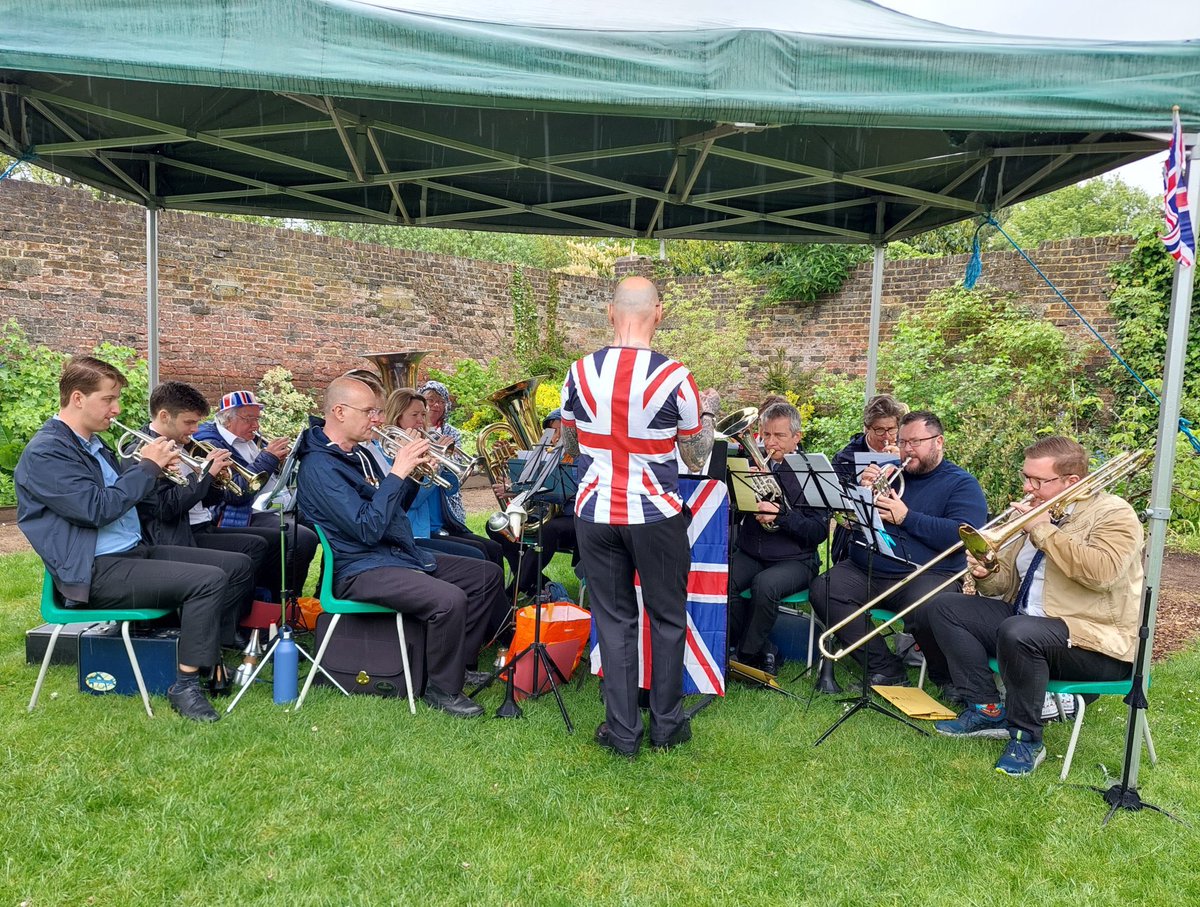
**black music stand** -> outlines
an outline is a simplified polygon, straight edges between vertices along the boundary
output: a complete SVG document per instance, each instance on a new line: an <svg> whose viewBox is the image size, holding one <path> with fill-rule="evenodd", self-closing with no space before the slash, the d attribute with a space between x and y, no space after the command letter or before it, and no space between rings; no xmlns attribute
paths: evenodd
<svg viewBox="0 0 1200 907"><path fill-rule="evenodd" d="M574 734L574 727L561 694L560 684L566 684L567 679L549 654L548 647L541 639L542 603L535 594L534 609L534 637L532 642L502 665L495 668L486 680L468 695L473 699L503 674L505 681L505 699L495 713L496 718L520 718L524 712L515 699L517 670L523 659L530 659L532 676L528 698L535 699L541 696L539 671L543 671L553 693L568 734ZM561 464L561 445L549 445L547 433L534 449L520 477L531 476L530 487L518 496L523 505L562 503L563 498L574 499L575 480ZM539 584L543 568L543 548L542 531L544 520L539 520L533 545L536 559L536 574ZM516 616L517 577L514 581L514 621ZM522 560L527 545L522 538Z"/></svg>
<svg viewBox="0 0 1200 907"><path fill-rule="evenodd" d="M869 682L869 672L864 664L862 671L860 689L858 697L843 699L837 701L854 703L814 742L814 748L820 745L840 726L856 714L865 711L872 711L883 715L908 726L923 736L929 736L928 732L897 712L881 705L873 699ZM864 536L867 553L867 589L873 589L873 568L874 558L879 551L880 544L884 542L878 529L879 524L873 497L868 494L860 496L855 511L855 519Z"/></svg>

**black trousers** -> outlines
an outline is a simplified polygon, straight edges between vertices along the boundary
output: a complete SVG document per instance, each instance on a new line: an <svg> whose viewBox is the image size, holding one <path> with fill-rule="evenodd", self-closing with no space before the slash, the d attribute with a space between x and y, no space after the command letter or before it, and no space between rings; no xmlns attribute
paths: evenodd
<svg viewBox="0 0 1200 907"><path fill-rule="evenodd" d="M261 584L261 576L264 562L268 559L267 554L271 547L266 540L251 532L243 533L232 530L219 530L215 532L206 532L194 535L197 546L204 549L242 554L250 559L253 580L243 600L239 602L238 615L239 620L247 615L251 609L254 597L254 589Z"/></svg>
<svg viewBox="0 0 1200 907"><path fill-rule="evenodd" d="M810 601L814 612L826 627L834 625L847 617L877 595L896 583L902 577L874 572L869 583L866 571L847 559L817 577L810 586ZM946 660L928 628L927 604L919 607L904 617L904 630L913 635L926 660L930 681L943 686L951 679ZM890 650L882 637L876 637L855 652L854 656L869 674L879 673L895 677L905 672L903 661ZM881 602L878 607L894 612L901 610L947 580L947 575L927 572ZM852 643L870 631L873 625L868 616L864 614L835 635L844 643ZM961 590L961 582L947 588L955 591Z"/></svg>
<svg viewBox="0 0 1200 907"><path fill-rule="evenodd" d="M816 571L812 560L761 561L740 550L734 550L730 565L730 638L740 654L750 657L762 653L777 619L782 598L808 588ZM752 592L748 602L740 597L740 593L748 589Z"/></svg>
<svg viewBox="0 0 1200 907"><path fill-rule="evenodd" d="M1061 619L1012 614L1012 605L999 599L959 594L938 595L929 605L928 623L948 661L953 681L970 704L995 702L997 694L988 658L996 657L1005 689L1005 702L1009 725L1031 741L1041 741L1043 724L1041 715L1048 679L1101 681L1128 679L1133 665L1104 654L1070 646L1068 627Z"/></svg>
<svg viewBox="0 0 1200 907"><path fill-rule="evenodd" d="M429 574L403 567L379 567L334 582L338 596L378 604L412 616L426 624L426 657L430 683L447 693L461 693L466 665L474 662L487 638L490 616L499 608L508 608L504 598L502 572L495 564L479 559L436 554L436 571Z"/></svg>
<svg viewBox="0 0 1200 907"><path fill-rule="evenodd" d="M495 564L503 570L504 562L504 554L502 545L493 539L481 537L469 531L461 532L446 530L447 534L443 538L474 548L481 553L484 558Z"/></svg>
<svg viewBox="0 0 1200 907"><path fill-rule="evenodd" d="M188 547L139 545L127 552L100 556L95 559L88 606L101 609L146 608L178 609L181 627L177 655L179 664L202 667L215 665L219 661L221 640L231 641L237 627L239 604L252 590L253 576L250 560L246 555Z"/></svg>
<svg viewBox="0 0 1200 907"><path fill-rule="evenodd" d="M682 514L663 521L642 525L617 526L577 520L575 526L581 559L585 571L603 666L606 715L611 740L621 749L636 750L644 733L639 708L638 607L634 584L634 572L639 573L643 600L649 621L651 653L650 706L650 732L652 744L666 743L686 721L683 711L683 663L686 639L686 587L691 558L687 535L688 517Z"/></svg>
<svg viewBox="0 0 1200 907"><path fill-rule="evenodd" d="M488 529L489 539L501 546L504 558L508 561L512 575L517 578L517 590L533 597L548 580L544 573L539 578L537 554L530 545L521 546ZM541 559L542 567L547 567L555 555L561 551L570 551L574 552L573 563L579 560L574 515L562 514L544 522L541 527L541 542L543 550Z"/></svg>

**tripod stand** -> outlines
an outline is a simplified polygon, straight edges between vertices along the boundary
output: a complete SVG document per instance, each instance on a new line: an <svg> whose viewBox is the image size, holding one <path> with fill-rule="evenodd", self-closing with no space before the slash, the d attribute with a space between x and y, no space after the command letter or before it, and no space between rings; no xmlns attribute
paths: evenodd
<svg viewBox="0 0 1200 907"><path fill-rule="evenodd" d="M867 662L864 656L859 696L838 701L854 703L814 742L814 748L818 746L843 724L856 714L865 711L876 712L908 726L924 736L928 736L928 732L907 719L901 714L881 705L872 698ZM890 545L877 515L872 494L869 489L858 497L859 506L854 509L859 526L865 537L867 562L866 573L868 596L874 587L874 559L881 544Z"/></svg>
<svg viewBox="0 0 1200 907"><path fill-rule="evenodd" d="M538 671L543 671L553 693L568 733L573 735L574 727L562 697L559 685L567 683L567 679L551 657L546 644L541 639L542 612L543 605L535 594L534 613L534 631L533 642L508 659L507 663L496 668L486 680L469 695L473 698L503 675L505 683L505 699L494 715L498 718L520 718L524 713L516 701L516 674L523 660L528 659L531 666L530 699L541 696L541 684ZM536 560L536 575L539 586L543 568L543 520L539 520L532 546ZM514 620L517 614L516 599L520 592L518 581L514 578ZM538 494L528 499L532 502L538 502ZM531 547L522 540L522 548ZM522 550L521 559L526 555Z"/></svg>

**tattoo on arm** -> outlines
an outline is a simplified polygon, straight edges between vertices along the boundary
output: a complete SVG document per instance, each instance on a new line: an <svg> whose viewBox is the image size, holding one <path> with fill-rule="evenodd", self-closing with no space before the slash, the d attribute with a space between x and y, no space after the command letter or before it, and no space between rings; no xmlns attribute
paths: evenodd
<svg viewBox="0 0 1200 907"><path fill-rule="evenodd" d="M561 427L562 441L564 453L572 457L578 457L580 453L577 434L575 426L564 422Z"/></svg>
<svg viewBox="0 0 1200 907"><path fill-rule="evenodd" d="M714 438L713 420L709 417L701 420L701 431L690 437L678 439L677 444L682 458L688 469L695 473L701 470L712 449Z"/></svg>

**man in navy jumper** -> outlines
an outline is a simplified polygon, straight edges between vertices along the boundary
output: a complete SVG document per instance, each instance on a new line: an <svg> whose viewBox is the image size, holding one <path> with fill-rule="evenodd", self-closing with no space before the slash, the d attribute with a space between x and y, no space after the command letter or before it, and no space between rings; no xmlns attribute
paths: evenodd
<svg viewBox="0 0 1200 907"><path fill-rule="evenodd" d="M876 504L885 529L894 543L891 556L878 551L871 556L859 537L851 547L850 556L813 582L809 598L816 614L827 627L841 621L863 605L948 548L959 542L959 524L984 525L987 517L986 500L977 480L944 456L943 424L931 411L908 413L901 421L898 444L902 461L907 460L903 498L891 490L876 497ZM908 681L902 660L893 653L881 638L875 638L854 654L863 664L872 685L906 685ZM898 611L944 581L947 576L966 568L962 553L946 559L880 603L879 608ZM927 627L920 607L905 617L905 630L914 636L926 659L930 680L941 686L948 685L950 677L946 662ZM843 643L853 642L871 630L868 616L864 615L837 633ZM869 465L860 478L860 484L869 487L879 475L879 467Z"/></svg>
<svg viewBox="0 0 1200 907"><path fill-rule="evenodd" d="M335 378L326 392L323 426L315 425L302 435L299 448L298 505L304 517L323 528L334 554L334 592L339 596L378 604L425 621L429 679L423 697L430 706L459 717L475 717L483 710L462 693L466 663L474 660L486 639L489 615L504 604L502 568L488 561L427 551L417 547L401 501L416 465L429 461L429 441L422 439L401 447L389 471L378 480L373 457L361 444L370 440L379 415L374 389L353 378Z"/></svg>
<svg viewBox="0 0 1200 907"><path fill-rule="evenodd" d="M771 501L758 501L758 513L744 515L739 524L737 538L730 565L731 640L737 645L738 661L773 675L778 673L779 663L776 648L768 638L778 616L781 599L808 588L820 565L816 549L828 536L830 514L826 511L797 506L786 506L781 514L779 504ZM759 435L763 442L769 464L787 502L798 502L802 496L796 474L784 462L784 457L796 451L800 440L801 416L792 404L782 402L769 405L761 414ZM740 593L748 588L752 594L749 603L740 598Z"/></svg>

